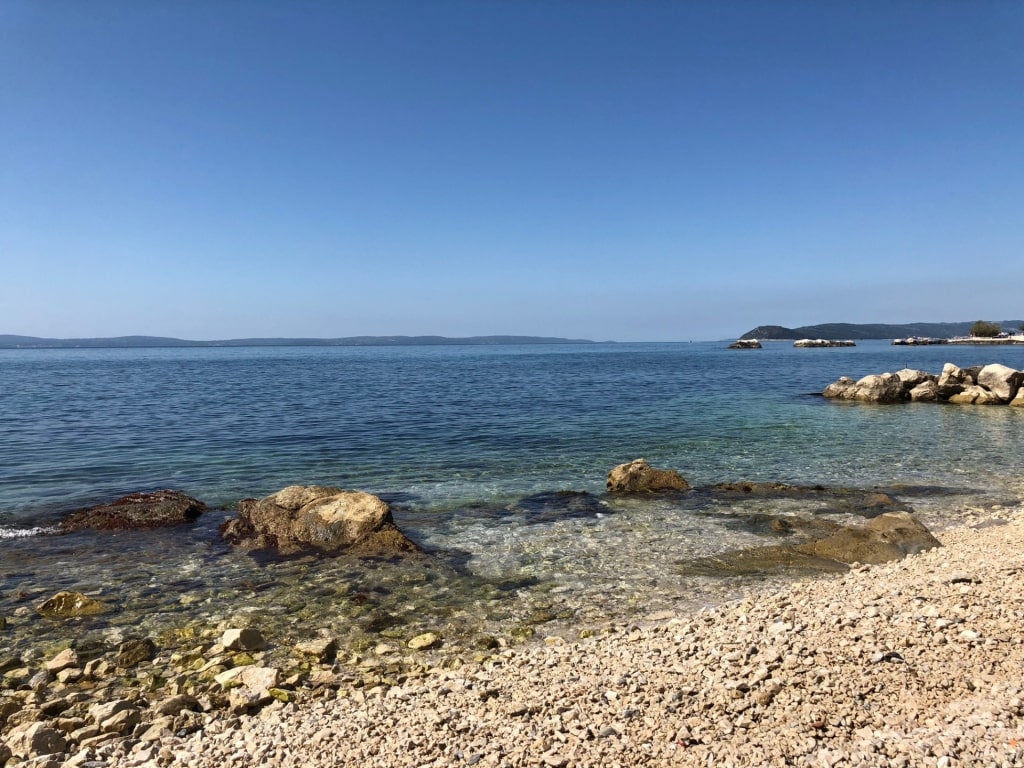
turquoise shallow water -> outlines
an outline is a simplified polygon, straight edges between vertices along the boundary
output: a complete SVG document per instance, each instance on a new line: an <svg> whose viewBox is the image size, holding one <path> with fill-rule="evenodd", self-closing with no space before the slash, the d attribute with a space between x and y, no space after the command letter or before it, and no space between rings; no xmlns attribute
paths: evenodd
<svg viewBox="0 0 1024 768"><path fill-rule="evenodd" d="M735 520L752 513L805 514L817 511L807 501L690 498L684 501L599 499L599 512L575 517L522 498L566 488L600 495L608 468L639 456L679 471L695 486L742 479L864 488L893 488L933 526L949 524L967 507L1018 500L1024 493L1019 469L1024 450L1024 411L920 404L876 406L828 402L815 395L835 378L913 367L938 372L947 360L965 366L997 361L1024 370L1024 347L894 347L884 342L864 342L850 349L796 349L784 342L753 351L729 351L724 343L382 348L278 348L0 351L0 524L9 532L53 523L63 512L139 490L174 487L219 508L188 530L131 534L0 538L0 616L59 588L91 591L123 607L116 614L97 621L96 632L145 621L178 621L201 605L212 622L241 599L255 611L285 610L322 623L341 593L389 585L379 607L389 615L481 616L498 626L540 609L577 622L714 601L718 586L674 575L674 563L762 540ZM229 550L218 541L216 527L239 498L264 495L293 483L335 485L378 493L392 502L400 526L437 556L445 568L419 575L361 571L344 564L310 560L267 564ZM309 583L324 584L322 602L305 598L297 614L292 595Z"/></svg>
<svg viewBox="0 0 1024 768"><path fill-rule="evenodd" d="M397 496L411 509L430 510L560 488L599 490L610 465L641 455L656 463L677 468L696 484L738 478L866 485L896 482L953 483L959 486L997 485L1020 454L1020 414L1002 409L981 410L912 406L895 408L845 407L810 396L835 379L910 366L936 371L948 360L964 365L993 361L1024 369L1024 347L894 347L883 342L864 342L854 349L800 350L779 342L759 351L730 351L721 344L624 344L493 347L295 348L1 351L0 358L0 513L10 520L45 520L69 509L136 489L174 487L219 505L298 482L334 484Z"/></svg>

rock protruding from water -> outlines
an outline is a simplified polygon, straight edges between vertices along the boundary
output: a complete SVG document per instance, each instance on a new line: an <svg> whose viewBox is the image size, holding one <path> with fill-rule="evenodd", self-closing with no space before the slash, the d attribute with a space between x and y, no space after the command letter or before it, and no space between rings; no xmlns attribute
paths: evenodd
<svg viewBox="0 0 1024 768"><path fill-rule="evenodd" d="M856 343L852 340L845 340L823 339L801 339L794 342L793 346L797 348L827 348L850 347L855 347Z"/></svg>
<svg viewBox="0 0 1024 768"><path fill-rule="evenodd" d="M630 462L616 466L607 474L606 488L609 493L627 493L673 491L684 491L690 488L689 483L675 470L654 469L644 458L639 458Z"/></svg>
<svg viewBox="0 0 1024 768"><path fill-rule="evenodd" d="M761 349L762 345L758 339L740 339L729 345L728 349Z"/></svg>
<svg viewBox="0 0 1024 768"><path fill-rule="evenodd" d="M899 402L907 399L904 386L898 376L893 373L885 373L866 376L856 381L847 377L842 377L828 386L822 394L827 398L834 398L867 402L884 403Z"/></svg>
<svg viewBox="0 0 1024 768"><path fill-rule="evenodd" d="M889 403L911 401L982 405L1018 404L1019 394L1024 388L1024 372L999 364L993 364L964 369L948 362L938 376L921 371L906 369L897 372L870 375L856 381L845 376L827 386L822 395L827 398L878 403Z"/></svg>
<svg viewBox="0 0 1024 768"><path fill-rule="evenodd" d="M252 550L272 550L284 556L311 552L335 554L348 550L385 555L419 551L419 547L402 534L394 524L390 507L380 498L368 493L321 486L291 486L262 499L243 499L238 506L239 516L221 525L221 533L231 544Z"/></svg>
<svg viewBox="0 0 1024 768"><path fill-rule="evenodd" d="M60 528L67 532L85 529L112 530L155 528L182 524L194 521L208 508L204 503L181 492L170 490L136 493L125 496L110 503L77 510L67 515L60 523Z"/></svg>

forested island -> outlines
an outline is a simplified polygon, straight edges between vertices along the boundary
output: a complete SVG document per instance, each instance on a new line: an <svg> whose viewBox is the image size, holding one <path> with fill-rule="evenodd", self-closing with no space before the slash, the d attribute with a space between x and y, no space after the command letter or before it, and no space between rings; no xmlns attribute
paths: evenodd
<svg viewBox="0 0 1024 768"><path fill-rule="evenodd" d="M851 339L855 340L886 339L917 337L949 338L969 335L976 321L894 324L865 324L831 323L791 328L775 325L758 326L739 337L741 340ZM1015 330L1024 326L1024 320L1003 320L995 324L1009 331Z"/></svg>

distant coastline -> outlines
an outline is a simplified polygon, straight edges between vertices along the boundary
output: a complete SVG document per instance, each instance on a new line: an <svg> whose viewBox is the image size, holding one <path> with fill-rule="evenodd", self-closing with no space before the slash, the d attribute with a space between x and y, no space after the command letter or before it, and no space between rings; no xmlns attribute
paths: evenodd
<svg viewBox="0 0 1024 768"><path fill-rule="evenodd" d="M551 344L594 344L592 340L549 337L495 335L464 337L424 336L364 336L333 338L255 338L201 341L149 336L124 336L120 337L60 339L13 335L0 335L0 349L153 348L243 347L308 346L417 346L472 345Z"/></svg>
<svg viewBox="0 0 1024 768"><path fill-rule="evenodd" d="M914 337L950 338L968 336L975 321L963 321L961 322L942 322L934 323L926 322L903 324L863 324L833 323L790 328L774 325L758 326L739 337L740 340L765 340L838 339L869 340L876 339L891 339ZM1017 330L1024 324L1023 320L1002 320L995 323L1008 330Z"/></svg>

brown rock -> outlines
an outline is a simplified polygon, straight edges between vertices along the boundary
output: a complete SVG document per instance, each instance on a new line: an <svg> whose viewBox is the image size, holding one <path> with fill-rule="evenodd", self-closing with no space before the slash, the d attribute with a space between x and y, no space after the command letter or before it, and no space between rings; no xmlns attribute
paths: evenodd
<svg viewBox="0 0 1024 768"><path fill-rule="evenodd" d="M6 735L6 743L11 752L15 756L29 759L47 755L57 754L65 751L67 747L67 741L59 731L41 722L35 722L27 724L16 726Z"/></svg>
<svg viewBox="0 0 1024 768"><path fill-rule="evenodd" d="M105 604L78 592L61 591L52 596L37 607L37 611L44 616L62 618L67 618L94 615L105 612L108 608Z"/></svg>
<svg viewBox="0 0 1024 768"><path fill-rule="evenodd" d="M377 539L380 544L394 544L397 552L419 550L394 525L389 506L379 498L367 493L320 486L291 486L261 500L246 499L239 502L239 516L221 526L221 534L232 543L250 549L273 549L284 556L313 551L335 554L343 551L385 529L393 529L390 535Z"/></svg>
<svg viewBox="0 0 1024 768"><path fill-rule="evenodd" d="M690 488L689 484L676 470L665 470L652 468L645 459L641 458L616 466L607 474L606 487L608 492L623 493L669 491L684 491Z"/></svg>
<svg viewBox="0 0 1024 768"><path fill-rule="evenodd" d="M267 643L263 635L259 630L252 628L233 628L225 631L221 639L221 643L226 649L235 650L257 651L266 648Z"/></svg>
<svg viewBox="0 0 1024 768"><path fill-rule="evenodd" d="M905 512L893 512L880 515L870 520L863 526L848 526L821 540L795 546L796 551L816 557L826 558L849 564L855 562L875 564L901 559L907 555L940 546L939 542L912 514Z"/></svg>
<svg viewBox="0 0 1024 768"><path fill-rule="evenodd" d="M79 657L77 652L71 648L66 648L45 664L45 669L51 673L56 674L66 669L79 666Z"/></svg>
<svg viewBox="0 0 1024 768"><path fill-rule="evenodd" d="M981 386L977 385L966 385L960 392L952 395L948 398L948 403L959 404L982 405L999 405L1003 402L998 396Z"/></svg>
<svg viewBox="0 0 1024 768"><path fill-rule="evenodd" d="M133 638L121 643L114 659L116 666L123 668L133 667L145 661L151 660L156 652L156 647L153 641L147 638L141 639Z"/></svg>
<svg viewBox="0 0 1024 768"><path fill-rule="evenodd" d="M130 494L108 504L91 507L72 512L61 521L60 528L66 532L84 529L117 530L161 527L186 523L193 521L208 508L204 503L177 491L162 490L154 492Z"/></svg>
<svg viewBox="0 0 1024 768"><path fill-rule="evenodd" d="M179 694L164 700L155 706L156 712L160 715L174 717L178 716L183 710L198 712L202 710L202 706L198 700L194 697L186 694Z"/></svg>
<svg viewBox="0 0 1024 768"><path fill-rule="evenodd" d="M323 662L331 658L335 655L337 648L337 644L335 638L317 638L309 640L303 641L294 646L295 651L303 655L314 657L319 662Z"/></svg>

